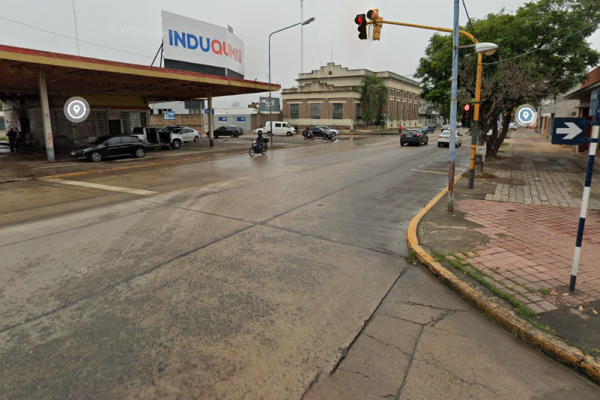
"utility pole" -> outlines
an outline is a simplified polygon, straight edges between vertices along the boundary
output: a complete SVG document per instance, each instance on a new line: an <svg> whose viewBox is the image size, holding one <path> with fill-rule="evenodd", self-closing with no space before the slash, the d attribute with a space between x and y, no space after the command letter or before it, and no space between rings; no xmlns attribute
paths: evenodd
<svg viewBox="0 0 600 400"><path fill-rule="evenodd" d="M301 25L301 68L300 73L303 73L304 71L303 52L303 25ZM301 0L301 21L304 21L303 14L303 0Z"/></svg>
<svg viewBox="0 0 600 400"><path fill-rule="evenodd" d="M79 40L78 35L78 31L76 13L75 4L75 0L72 0L72 7L74 18L75 37L77 50L77 55L80 56Z"/></svg>
<svg viewBox="0 0 600 400"><path fill-rule="evenodd" d="M458 87L457 83L458 73L459 35L459 0L454 0L454 12L453 35L453 55L452 78L452 90L451 113L451 131L449 149L450 147L450 153L448 179L448 198L447 215L454 215L454 191L455 169L455 141L457 122L457 95Z"/></svg>

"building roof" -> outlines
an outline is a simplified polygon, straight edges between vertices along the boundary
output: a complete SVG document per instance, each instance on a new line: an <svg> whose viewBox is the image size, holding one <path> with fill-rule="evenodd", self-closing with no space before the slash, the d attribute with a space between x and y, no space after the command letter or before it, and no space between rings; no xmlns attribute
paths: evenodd
<svg viewBox="0 0 600 400"><path fill-rule="evenodd" d="M156 67L152 67L42 51L0 45L0 95L4 93L39 94L38 82L39 72L45 72L49 93L70 93L141 96L151 100L186 100L206 97L209 89L213 96L221 96L263 92L268 91L268 83L252 81ZM272 85L272 90L279 90L281 85Z"/></svg>
<svg viewBox="0 0 600 400"><path fill-rule="evenodd" d="M408 84L411 84L417 87L420 87L420 82L403 76L390 71L384 71L376 72L365 69L350 69L334 63L329 63L325 66L322 66L320 69L311 71L310 73L300 73L297 81L320 79L332 78L355 77L362 77L372 75L376 75L382 78L389 78L398 80ZM332 71L332 75L328 73Z"/></svg>

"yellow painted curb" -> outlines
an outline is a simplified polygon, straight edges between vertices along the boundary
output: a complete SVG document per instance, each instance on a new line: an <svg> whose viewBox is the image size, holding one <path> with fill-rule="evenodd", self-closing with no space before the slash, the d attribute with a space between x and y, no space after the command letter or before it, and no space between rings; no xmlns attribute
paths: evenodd
<svg viewBox="0 0 600 400"><path fill-rule="evenodd" d="M515 314L500 306L482 293L472 288L439 263L419 245L417 234L417 228L420 221L427 213L447 192L447 188L442 191L413 218L409 225L407 233L407 244L409 251L414 251L418 259L443 283L484 313L490 316L500 325L512 333L517 333L522 341L540 350L564 364L576 369L596 382L600 384L600 362L595 357L587 355L575 347L540 330ZM462 173L456 180L457 183L466 173Z"/></svg>

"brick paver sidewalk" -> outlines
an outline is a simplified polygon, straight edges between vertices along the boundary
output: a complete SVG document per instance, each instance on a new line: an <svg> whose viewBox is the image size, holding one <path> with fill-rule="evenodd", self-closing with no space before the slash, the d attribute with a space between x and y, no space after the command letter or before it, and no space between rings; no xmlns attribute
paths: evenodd
<svg viewBox="0 0 600 400"><path fill-rule="evenodd" d="M487 273L499 287L511 293L536 313L555 310L559 305L583 306L587 303L600 300L600 210L600 176L595 176L586 226L576 292L570 295L568 288L585 171L585 161L581 155L573 154L561 146L554 146L537 134L530 132L523 134L515 134L504 153L505 157L493 163L491 168L486 166L488 181L498 183L495 192L487 195L485 200L468 199L457 202L457 209L465 213L465 218L482 226L475 230L489 237L489 242L476 248L465 256L475 266Z"/></svg>

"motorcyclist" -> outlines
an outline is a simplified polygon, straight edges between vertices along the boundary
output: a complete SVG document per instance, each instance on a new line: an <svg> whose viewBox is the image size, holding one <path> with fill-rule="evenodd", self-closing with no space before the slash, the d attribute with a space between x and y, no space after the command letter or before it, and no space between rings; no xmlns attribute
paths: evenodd
<svg viewBox="0 0 600 400"><path fill-rule="evenodd" d="M256 141L257 147L260 151L262 149L265 144L265 141L263 137L262 132L259 132Z"/></svg>

